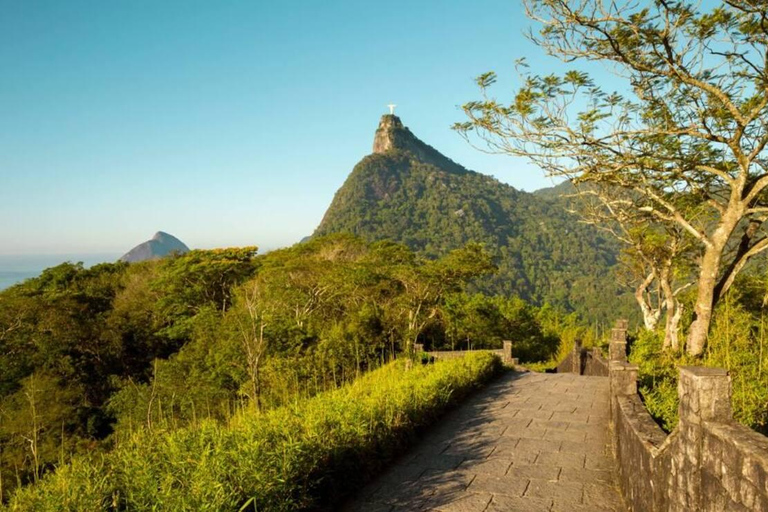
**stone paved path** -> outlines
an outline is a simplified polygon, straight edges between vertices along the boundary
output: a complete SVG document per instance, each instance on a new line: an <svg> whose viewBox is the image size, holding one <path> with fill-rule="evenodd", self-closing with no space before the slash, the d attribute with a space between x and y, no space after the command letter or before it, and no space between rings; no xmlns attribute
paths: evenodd
<svg viewBox="0 0 768 512"><path fill-rule="evenodd" d="M608 378L561 374L514 373L504 376L443 419L439 425L428 432L418 446L395 463L386 473L362 490L343 510L350 512L390 512L410 510L450 511L454 512L622 511L626 510L616 488L613 458L610 453L608 426Z"/></svg>

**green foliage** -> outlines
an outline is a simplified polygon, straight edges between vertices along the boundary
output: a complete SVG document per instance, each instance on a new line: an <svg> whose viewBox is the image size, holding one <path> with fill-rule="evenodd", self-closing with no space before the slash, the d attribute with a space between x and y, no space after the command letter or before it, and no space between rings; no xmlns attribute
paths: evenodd
<svg viewBox="0 0 768 512"><path fill-rule="evenodd" d="M717 308L705 353L699 358L662 350L663 333L642 332L631 345L630 362L639 365L639 390L649 411L666 431L671 431L677 423L677 390L678 368L685 365L699 365L728 369L732 384L732 406L735 420L762 433L768 431L768 355L764 349L764 307L761 301L756 301L755 290L765 287L762 279L752 274L743 276Z"/></svg>
<svg viewBox="0 0 768 512"><path fill-rule="evenodd" d="M315 235L319 236L331 233L351 233L368 240L391 240L402 243L426 257L436 258L472 242L482 243L498 267L498 272L475 281L473 288L491 295L517 296L536 305L550 304L567 311L578 311L584 318L611 321L618 314L636 316L635 307L626 292L616 281L611 269L616 263L619 245L590 226L579 223L576 216L568 212L569 202L558 193L529 194L521 192L490 177L467 170L452 162L426 158L411 146L425 145L411 136L412 140L401 149L367 156L356 166L336 195Z"/></svg>
<svg viewBox="0 0 768 512"><path fill-rule="evenodd" d="M46 271L42 276L0 293L0 392L0 482L4 498L18 485L26 485L81 452L101 453L131 442L137 432L159 433L201 427L210 422L225 424L237 413L254 408L265 412L342 386L383 365L418 342L440 349L449 346L498 347L504 339L514 340L513 351L524 360L548 359L558 348L558 332L544 329L537 309L516 298L464 295L467 282L495 270L486 251L479 244L469 244L435 260L421 257L404 246L390 242L369 243L349 235L331 235L255 257L252 248L192 252L164 260L133 264L104 265L90 269L68 263ZM32 383L46 391L33 402L45 405L47 414L33 414L28 392ZM31 428L39 437L39 449L31 450L28 440Z"/></svg>
<svg viewBox="0 0 768 512"><path fill-rule="evenodd" d="M229 297L230 288L254 272L252 248L217 251L197 251L170 259L133 265L122 263L104 264L85 269L82 264L65 263L45 270L41 275L0 293L0 485L3 494L16 485L35 480L39 474L79 451L92 450L98 441L110 435L114 418L106 406L123 381L139 389L151 377L152 361L158 357L167 357L190 339L194 321L202 312L222 306L222 297ZM30 427L40 439L30 442ZM43 404L33 413L34 403ZM44 388L42 394L31 391Z"/></svg>
<svg viewBox="0 0 768 512"><path fill-rule="evenodd" d="M546 361L554 357L560 342L560 333L547 332L541 323L540 310L517 297L487 296L480 294L455 294L448 298L443 309L444 336L443 340L433 333L432 347L439 350L459 350L493 348L501 348L503 340L513 341L512 352L522 362Z"/></svg>
<svg viewBox="0 0 768 512"><path fill-rule="evenodd" d="M416 430L430 423L450 405L500 371L500 360L486 353L474 353L461 358L405 370L402 363L394 363L360 378L351 385L262 414L250 409L238 415L225 425L207 421L195 427L169 432L138 432L106 456L81 457L44 479L40 484L18 491L7 506L7 510L69 510L86 511L109 510L236 510L246 506L259 510L315 510L332 508L347 493L366 481L411 440Z"/></svg>

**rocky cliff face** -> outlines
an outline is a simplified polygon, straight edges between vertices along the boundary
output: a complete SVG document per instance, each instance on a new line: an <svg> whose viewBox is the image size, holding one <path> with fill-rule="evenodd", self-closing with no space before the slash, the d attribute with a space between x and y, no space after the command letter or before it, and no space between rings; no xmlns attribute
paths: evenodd
<svg viewBox="0 0 768 512"><path fill-rule="evenodd" d="M384 154L394 151L401 151L408 152L421 162L431 164L454 173L462 173L467 172L465 168L446 157L431 146L418 139L408 128L404 126L400 118L394 115L383 115L380 121L374 137L373 154Z"/></svg>
<svg viewBox="0 0 768 512"><path fill-rule="evenodd" d="M185 244L175 237L159 230L151 239L136 246L120 258L120 261L132 263L162 258L174 253L183 254L190 250Z"/></svg>

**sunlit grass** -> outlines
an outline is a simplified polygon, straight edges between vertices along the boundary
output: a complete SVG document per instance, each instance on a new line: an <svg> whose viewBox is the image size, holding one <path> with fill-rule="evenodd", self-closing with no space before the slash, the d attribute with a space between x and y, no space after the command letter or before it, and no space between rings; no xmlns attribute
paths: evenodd
<svg viewBox="0 0 768 512"><path fill-rule="evenodd" d="M196 427L167 432L138 431L105 456L82 457L61 468L38 484L18 491L7 506L8 510L74 511L119 510L197 511L240 510L277 511L329 509L375 474L413 439L420 428L431 423L453 403L500 371L501 365L497 357L487 353L471 353L463 358L405 369L401 362L395 362L362 377L348 386L261 414L249 410L236 416L226 425L207 420Z"/></svg>

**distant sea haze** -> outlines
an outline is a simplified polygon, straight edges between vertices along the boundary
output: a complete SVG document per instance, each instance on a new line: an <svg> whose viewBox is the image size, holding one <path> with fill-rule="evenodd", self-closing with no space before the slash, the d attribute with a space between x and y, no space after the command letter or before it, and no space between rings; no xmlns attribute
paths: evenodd
<svg viewBox="0 0 768 512"><path fill-rule="evenodd" d="M43 270L66 262L82 262L87 267L106 262L115 262L123 254L109 253L99 254L72 254L0 255L0 291L27 279L38 276Z"/></svg>

